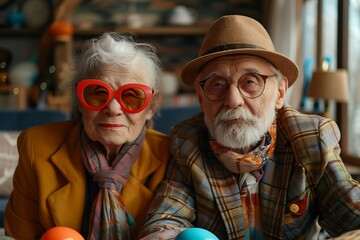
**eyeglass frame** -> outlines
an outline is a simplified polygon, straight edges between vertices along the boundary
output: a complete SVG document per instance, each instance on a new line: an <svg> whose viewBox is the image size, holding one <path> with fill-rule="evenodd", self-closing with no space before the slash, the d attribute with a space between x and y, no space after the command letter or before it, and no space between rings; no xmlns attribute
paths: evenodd
<svg viewBox="0 0 360 240"><path fill-rule="evenodd" d="M255 99L259 97L264 93L266 86L266 82L268 78L277 76L277 74L273 74L269 75L252 72L248 72L244 74L238 79L238 80L236 84L237 86L237 88L242 96L249 99ZM199 81L199 85L200 85L204 93L205 97L211 101L216 102L224 100L227 96L229 91L230 84L226 80L224 77L218 76L209 76L203 80ZM248 74L252 74L260 77L264 82L264 86L262 90L259 94L258 96L252 97L251 97L244 95L239 86L239 79ZM218 77L223 78L226 82L228 86L227 93L222 98L215 100L212 99L208 97L204 88L206 81L214 77Z"/></svg>
<svg viewBox="0 0 360 240"><path fill-rule="evenodd" d="M111 101L114 97L120 105L122 110L127 113L137 113L142 111L146 108L150 101L154 93L154 89L148 86L143 84L133 83L123 85L116 90L115 90L107 83L98 79L84 79L76 83L76 89L77 97L80 103L81 104L88 109L94 111L99 111L105 108ZM96 84L106 88L109 94L108 99L104 104L99 107L95 107L90 105L85 101L83 93L86 87L90 85L93 85ZM135 87L141 89L145 94L145 100L143 105L138 109L132 110L127 108L124 104L121 99L121 94L124 90Z"/></svg>

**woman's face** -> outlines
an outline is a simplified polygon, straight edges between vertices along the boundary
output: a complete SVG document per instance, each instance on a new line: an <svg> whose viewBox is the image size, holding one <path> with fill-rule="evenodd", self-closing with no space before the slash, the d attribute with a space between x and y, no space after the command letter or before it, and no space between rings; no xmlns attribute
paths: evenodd
<svg viewBox="0 0 360 240"><path fill-rule="evenodd" d="M117 100L113 98L106 107L98 111L90 110L79 103L79 110L82 114L82 119L85 131L91 140L99 142L106 148L108 156L112 156L116 155L123 144L130 143L134 141L139 135L145 124L146 120L150 120L154 114L154 110L151 103L143 110L137 113L128 113L124 111ZM102 66L101 76L91 76L95 79L98 79L105 82L112 87L114 91L126 84L130 84L134 83L143 84L153 88L154 83L146 77L146 68L137 67L136 69L131 69L118 66L110 66Z"/></svg>

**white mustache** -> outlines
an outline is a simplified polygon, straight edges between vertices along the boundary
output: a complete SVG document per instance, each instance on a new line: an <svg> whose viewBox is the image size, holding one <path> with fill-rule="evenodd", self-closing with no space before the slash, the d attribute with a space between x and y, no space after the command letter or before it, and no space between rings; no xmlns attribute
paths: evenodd
<svg viewBox="0 0 360 240"><path fill-rule="evenodd" d="M240 108L242 109L222 109L220 113L216 119L215 124L218 125L224 122L236 120L240 120L239 121L248 123L252 124L257 121L258 118L252 114L249 110L245 108Z"/></svg>

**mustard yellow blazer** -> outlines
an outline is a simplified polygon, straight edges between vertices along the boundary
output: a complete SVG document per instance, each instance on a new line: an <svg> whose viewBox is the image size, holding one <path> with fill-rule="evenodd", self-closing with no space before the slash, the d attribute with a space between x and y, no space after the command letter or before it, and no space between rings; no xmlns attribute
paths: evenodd
<svg viewBox="0 0 360 240"><path fill-rule="evenodd" d="M14 189L11 195L5 211L5 234L16 239L39 239L46 229L56 226L68 226L80 232L84 208L86 185L86 171L80 155L79 125L72 121L68 121L33 127L22 132L18 139L19 162L14 174ZM150 202L153 196L154 191L162 180L170 156L168 136L154 130L148 129L146 133L146 137L139 156L132 167L128 183L123 187L122 194L125 206L135 219L138 229L142 225Z"/></svg>

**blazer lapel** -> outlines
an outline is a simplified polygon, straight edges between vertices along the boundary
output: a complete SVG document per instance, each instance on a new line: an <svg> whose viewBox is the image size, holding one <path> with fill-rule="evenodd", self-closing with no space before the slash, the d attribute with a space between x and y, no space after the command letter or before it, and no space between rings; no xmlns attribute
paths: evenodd
<svg viewBox="0 0 360 240"><path fill-rule="evenodd" d="M223 167L210 150L206 151L203 151L204 159L204 166L213 194L225 226L228 235L228 239L238 239L244 228L243 216L242 209L242 204L241 200L240 191L237 178ZM240 221L238 222L234 222L234 218Z"/></svg>
<svg viewBox="0 0 360 240"><path fill-rule="evenodd" d="M145 140L142 146L142 148L139 155L132 168L131 172L131 176L135 178L140 182L142 182L147 179L150 175L158 169L161 164L161 163L158 159L153 153L151 149L150 144L147 140Z"/></svg>
<svg viewBox="0 0 360 240"><path fill-rule="evenodd" d="M51 158L55 166L65 179L64 183L61 179L58 183L60 188L48 197L48 202L56 225L62 225L71 227L77 230L80 230L85 198L86 185L85 170L81 158L80 151L79 126L73 128L59 149Z"/></svg>
<svg viewBox="0 0 360 240"><path fill-rule="evenodd" d="M159 184L163 178L163 174L158 175L160 172L164 172L165 170L164 164L159 160L159 155L153 154L151 144L160 144L156 142L151 143L145 138L141 151L132 168L130 174L127 184L123 187L122 192L123 201L127 209L132 215L135 219L138 226L141 226L145 219L148 205L153 197L155 189ZM139 199L141 199L141 205L138 204ZM159 168L163 168L163 171L159 171L158 172ZM162 154L168 158L168 154Z"/></svg>
<svg viewBox="0 0 360 240"><path fill-rule="evenodd" d="M145 140L142 147L141 151L132 168L130 174L128 183L123 187L122 193L124 201L127 202L131 199L132 201L136 199L132 199L138 196L139 192L145 192L141 194L151 194L151 198L153 193L149 190L153 190L147 181L149 176L150 176L160 167L161 163L158 159L150 150L149 144L147 140Z"/></svg>
<svg viewBox="0 0 360 240"><path fill-rule="evenodd" d="M284 167L279 165L279 166L270 161L269 160L265 167L265 174L259 186L259 191L261 198L261 209L262 227L264 234L272 239L282 239L282 232L284 224L284 215L286 204L286 197L287 191L286 191L290 176L291 170L288 166ZM275 172L270 166L270 165L275 166Z"/></svg>
<svg viewBox="0 0 360 240"><path fill-rule="evenodd" d="M284 223L284 216L286 205L286 200L291 174L293 173L294 159L292 148L287 135L280 120L278 118L277 125L277 138L274 156L268 161L264 167L264 175L260 183L259 192L261 196L262 224L263 231L268 238L275 239L282 239L282 235Z"/></svg>

